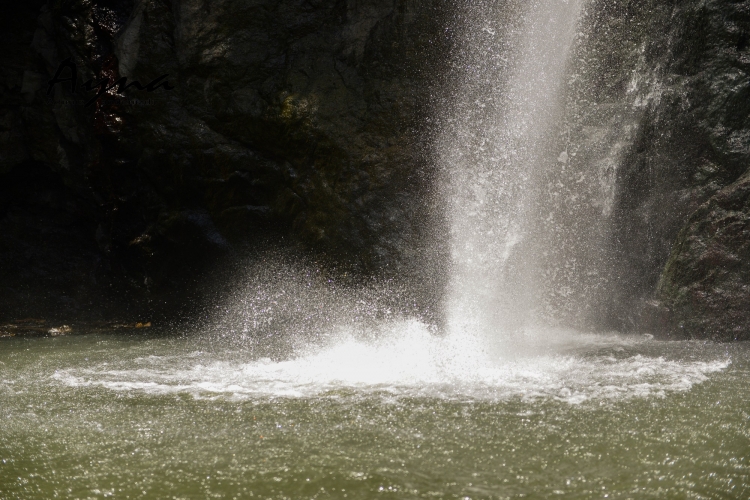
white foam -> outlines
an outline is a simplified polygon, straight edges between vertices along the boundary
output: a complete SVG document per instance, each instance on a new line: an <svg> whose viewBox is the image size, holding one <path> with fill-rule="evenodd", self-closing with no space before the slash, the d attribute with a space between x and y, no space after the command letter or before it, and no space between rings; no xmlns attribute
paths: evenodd
<svg viewBox="0 0 750 500"><path fill-rule="evenodd" d="M314 352L307 352L283 361L275 361L265 358L248 361L237 355L227 359L227 352L220 355L190 352L179 356L152 356L120 362L116 365L103 363L84 368L74 367L56 371L52 378L71 387L97 386L116 391L137 391L155 395L187 393L199 398L222 397L230 399L331 397L380 393L397 396L492 400L518 397L528 400L548 398L575 404L592 399L618 399L636 397L662 397L671 392L688 390L696 384L706 380L709 374L725 369L731 363L726 359L703 361L677 361L640 354L623 355L624 347L636 347L637 341L615 336L556 334L557 343L542 354L527 353L502 356L471 338L435 337L419 322L404 322L393 326L390 333L376 340L359 340L343 334L337 341ZM571 341L579 347L570 353ZM608 352L597 354L593 351L603 348Z"/></svg>

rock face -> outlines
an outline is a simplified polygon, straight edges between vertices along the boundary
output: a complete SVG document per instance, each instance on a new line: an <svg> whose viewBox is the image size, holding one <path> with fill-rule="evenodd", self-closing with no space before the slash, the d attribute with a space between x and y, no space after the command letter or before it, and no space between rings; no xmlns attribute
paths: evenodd
<svg viewBox="0 0 750 500"><path fill-rule="evenodd" d="M247 2L192 0L40 0L14 3L1 19L0 121L0 320L36 316L132 320L187 314L210 275L219 282L246 253L270 240L312 251L327 268L359 276L399 277L428 310L439 301L444 248L429 238L440 221L440 204L434 200L430 152L432 106L449 98L451 71L443 65L451 51L455 3L444 0L252 0ZM555 157L559 168L548 196L550 248L548 284L553 314L566 323L600 329L643 330L678 338L746 339L750 330L750 259L748 253L750 134L750 3L727 0L622 0L589 2L571 76L565 119ZM87 106L96 93L81 89L86 80L126 78L144 85L164 75L151 92L133 87L120 95L111 90ZM66 59L76 66L79 90L72 94L69 81L47 85Z"/></svg>
<svg viewBox="0 0 750 500"><path fill-rule="evenodd" d="M749 262L741 225L750 213L743 203L746 181L740 180L750 165L750 4L725 0L679 2L673 5L647 1L642 7L651 17L642 48L641 90L636 92L644 111L632 144L619 167L612 244L616 287L610 297L611 323L680 336L729 339L746 338L750 327L745 309L750 309Z"/></svg>
<svg viewBox="0 0 750 500"><path fill-rule="evenodd" d="M691 215L687 225L679 235L658 287L658 294L666 308L666 333L673 336L708 337L719 340L750 340L750 265L750 174L718 192Z"/></svg>
<svg viewBox="0 0 750 500"><path fill-rule="evenodd" d="M743 309L750 309L747 275L750 262L741 258L745 248L739 225L749 212L738 202L729 207L726 200L740 197L750 162L750 45L750 6L728 0L668 2L638 0L627 2L590 2L583 20L583 33L571 65L565 116L555 154L560 154L545 196L550 214L548 279L553 313L568 323L598 330L642 331L677 338L689 337L729 339L746 338L750 325Z"/></svg>
<svg viewBox="0 0 750 500"><path fill-rule="evenodd" d="M14 36L4 43L16 58L4 78L0 171L0 273L5 277L0 296L0 317L47 314L144 315L190 303L194 290L212 264L241 257L242 250L265 240L283 238L324 254L335 266L361 274L415 277L416 261L425 262L429 180L423 123L431 88L430 68L438 67L446 43L441 16L449 10L438 1L419 2L370 0L325 2L262 0L246 2L187 0L58 0L15 7ZM121 96L110 90L91 105L83 105L97 93L80 89L84 81L123 78L145 85L164 74L171 90L140 91L132 87ZM48 83L65 59L77 66L78 92L71 93L70 80L54 85L48 96ZM68 80L73 72L65 68L59 78Z"/></svg>

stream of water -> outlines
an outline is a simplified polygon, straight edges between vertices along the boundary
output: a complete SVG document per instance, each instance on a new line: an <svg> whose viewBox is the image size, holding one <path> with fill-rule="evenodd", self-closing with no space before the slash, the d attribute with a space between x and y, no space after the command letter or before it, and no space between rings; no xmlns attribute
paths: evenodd
<svg viewBox="0 0 750 500"><path fill-rule="evenodd" d="M544 250L540 245L538 213L540 179L548 168L551 141L559 125L563 84L582 6L582 0L545 0L527 2L469 3L464 14L466 21L464 40L456 57L459 75L457 87L443 111L445 127L436 147L446 178L444 190L451 228L451 273L446 310L449 331L482 335L487 343L502 343L512 333L537 320L540 307L539 257ZM553 158L552 167L558 169L559 165Z"/></svg>

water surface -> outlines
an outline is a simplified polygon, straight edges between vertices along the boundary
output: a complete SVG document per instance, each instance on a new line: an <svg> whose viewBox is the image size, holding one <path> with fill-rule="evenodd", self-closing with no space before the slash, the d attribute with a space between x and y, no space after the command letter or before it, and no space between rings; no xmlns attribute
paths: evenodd
<svg viewBox="0 0 750 500"><path fill-rule="evenodd" d="M341 335L318 346L281 354L268 347L273 343L239 345L189 338L99 335L4 340L0 345L0 498L705 498L750 498L750 348L743 344L726 345L697 342L658 342L644 338L611 335L549 334L533 349L485 348L467 339L435 338L417 323L403 323L375 341Z"/></svg>

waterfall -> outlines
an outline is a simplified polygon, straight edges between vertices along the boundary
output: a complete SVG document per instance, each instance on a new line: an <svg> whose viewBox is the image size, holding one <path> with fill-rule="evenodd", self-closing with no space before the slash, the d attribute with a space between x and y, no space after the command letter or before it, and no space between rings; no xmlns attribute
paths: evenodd
<svg viewBox="0 0 750 500"><path fill-rule="evenodd" d="M544 251L535 232L540 229L538 209L540 186L549 155L554 154L553 167L564 164L566 153L552 152L551 143L562 116L564 81L568 62L584 0L536 0L498 4L492 2L470 2L462 13L465 31L454 57L454 68L458 73L457 83L449 102L437 148L440 165L444 174L444 193L450 228L451 267L446 306L448 332L454 334L466 333L501 342L535 322L539 303L539 257Z"/></svg>

